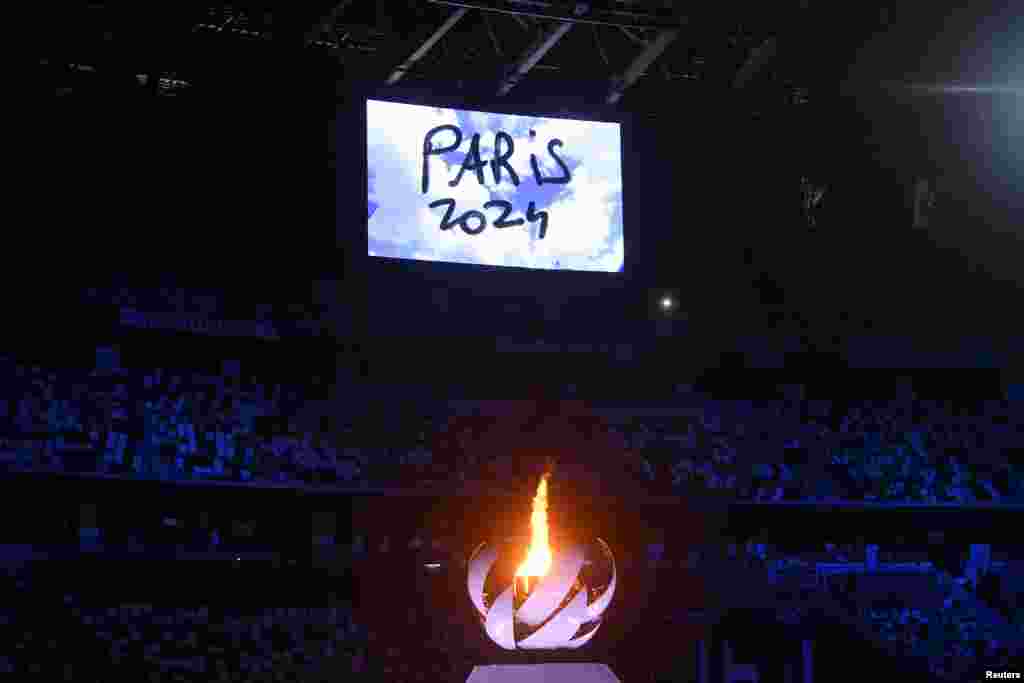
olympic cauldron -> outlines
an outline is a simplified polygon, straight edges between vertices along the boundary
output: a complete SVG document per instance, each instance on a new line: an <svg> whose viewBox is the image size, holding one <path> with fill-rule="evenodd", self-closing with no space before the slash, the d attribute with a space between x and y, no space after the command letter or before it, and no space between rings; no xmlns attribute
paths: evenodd
<svg viewBox="0 0 1024 683"><path fill-rule="evenodd" d="M520 539L480 544L469 558L467 586L469 595L487 634L497 645L508 650L550 650L579 648L591 640L597 632L615 591L616 573L614 557L608 545L600 537L585 543L568 540L552 544L547 517L547 482L550 475L545 475L539 483L531 517L531 538L525 558L516 566L515 561L523 556L524 545Z"/></svg>

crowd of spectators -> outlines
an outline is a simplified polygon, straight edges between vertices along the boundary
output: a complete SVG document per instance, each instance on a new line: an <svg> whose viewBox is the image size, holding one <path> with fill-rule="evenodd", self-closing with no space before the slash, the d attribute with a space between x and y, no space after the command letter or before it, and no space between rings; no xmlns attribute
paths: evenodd
<svg viewBox="0 0 1024 683"><path fill-rule="evenodd" d="M0 633L11 646L0 660L0 672L62 680L94 677L100 680L116 671L149 681L328 680L330 676L375 681L431 681L464 680L482 654L467 647L459 618L453 619L450 601L465 570L466 558L454 552L443 536L421 531L411 538L379 538L359 552L383 560L369 565L394 568L422 566L425 559L442 559L449 569L422 572L408 584L408 592L424 599L406 599L400 609L389 609L374 622L360 623L364 614L344 603L316 609L247 607L243 609L166 607L136 602L115 605L35 583L32 571L12 570L0 578L9 592L0 603ZM861 606L859 615L880 639L895 643L903 654L920 659L940 680L962 680L969 671L1009 666L1024 640L1024 623L1009 624L1018 637L1005 643L1006 627L980 608L969 578L934 569L929 576L943 587L942 608L920 608L898 601ZM752 539L745 549L733 546L724 554L753 568L763 569L773 582L813 569L814 557L788 554L762 539ZM798 624L808 616L806 595L791 598L777 616L781 623ZM824 556L835 562L863 561L854 545L826 546ZM55 657L58 652L88 653L70 657ZM386 583L396 579L386 572L379 577ZM901 559L883 551L882 560Z"/></svg>
<svg viewBox="0 0 1024 683"><path fill-rule="evenodd" d="M699 419L635 421L622 429L631 448L642 458L644 475L654 485L669 491L694 483L742 500L761 501L844 500L848 501L970 504L975 503L1024 502L1024 470L1007 455L1024 444L1024 413L1019 404L1004 400L990 400L967 413L951 403L909 400L836 404L824 401L784 401L739 404L723 409L709 409Z"/></svg>
<svg viewBox="0 0 1024 683"><path fill-rule="evenodd" d="M1019 646L1021 634L1019 627L1014 626L1018 640L1014 643L1002 642L998 636L1000 624L984 619L968 597L963 600L948 598L942 609L924 610L901 606L873 606L867 610L869 624L881 638L897 643L908 656L925 658L933 675L945 680L962 680L973 671L981 669L998 670L1007 668L1021 654Z"/></svg>
<svg viewBox="0 0 1024 683"><path fill-rule="evenodd" d="M0 462L13 469L92 472L166 480L203 479L310 486L395 486L432 479L463 479L488 456L473 451L473 435L454 433L442 458L432 437L452 424L426 416L403 417L390 424L349 424L331 435L302 428L294 418L305 400L299 386L267 385L229 368L216 376L172 371L72 370L0 361ZM1005 455L1024 441L1024 415L1016 402L993 400L966 411L950 403L915 401L833 403L798 399L727 404L711 402L681 417L608 420L610 433L622 439L625 463L640 463L632 472L653 491L673 492L702 487L710 494L755 501L842 500L927 503L1024 502L1024 472ZM224 680L272 680L271 671L300 670L315 657L335 656L337 645L325 645L316 653L274 630L294 621L284 614L247 618L127 606L97 610L68 607L75 619L66 634L88 630L115 663L126 658L153 680L190 680L192 676ZM992 614L980 619L973 582L945 576L949 593L942 609L922 610L901 606L875 606L864 616L880 638L901 643L909 654L926 657L935 676L952 681L976 664L1008 661L1010 650L995 635ZM449 627L415 608L407 617L409 628L424 635L415 657L368 629L365 640L376 654L372 667L353 648L345 654L351 666L387 680L446 680L463 676L472 662L459 658ZM58 666L44 654L62 644L45 627L17 625L9 609L2 622L18 632L12 657L0 661L2 670L39 672ZM775 575L801 564L798 558L768 557L763 544L754 543L751 557ZM311 619L335 628L335 643L351 622L336 626L329 614ZM831 549L835 561L853 561L853 547ZM292 644L266 648L265 638ZM1020 619L1005 619L1019 633ZM53 671L59 679L71 672Z"/></svg>
<svg viewBox="0 0 1024 683"><path fill-rule="evenodd" d="M32 572L21 570L7 572L3 577L17 592L6 598L0 611L0 630L8 647L0 658L0 673L15 674L13 680L109 680L126 677L141 681L272 681L299 680L322 681L344 679L364 668L366 634L355 619L350 604L316 608L250 607L243 609L223 609L171 607L140 603L97 606L89 595L73 593L53 596L48 588L36 584Z"/></svg>
<svg viewBox="0 0 1024 683"><path fill-rule="evenodd" d="M1003 670L1024 653L1024 623L1016 615L994 610L981 597L977 581L972 580L968 563L948 568L940 568L928 563L918 579L936 586L941 596L941 604L928 607L916 604L912 596L891 594L889 599L864 603L844 591L850 583L842 581L827 582L820 587L831 592L838 604L863 621L880 640L895 645L894 651L906 656L920 659L936 677L942 680L964 680L970 672L980 670ZM824 553L815 553L813 559L798 555L788 555L768 544L751 541L747 546L745 555L749 565L767 568L774 579L790 573L805 573L815 560L836 563L862 563L865 559L863 549L859 552L852 544L826 546ZM904 564L898 550L881 553L882 563ZM780 620L785 621L784 610L780 610ZM794 612L802 611L797 603Z"/></svg>
<svg viewBox="0 0 1024 683"><path fill-rule="evenodd" d="M365 425L354 421L331 434L299 427L294 418L305 399L299 386L268 385L230 370L212 376L153 368L147 371L57 369L0 361L0 460L11 467L46 470L74 470L163 479L212 479L260 483L383 487L466 478L488 455L473 452L471 435L458 434L437 437L451 427L444 416L404 416L385 424ZM677 418L633 418L609 422L611 435L622 437L625 469L652 491L673 492L700 487L714 494L752 501L830 500L931 503L1024 502L1024 470L1004 454L1024 445L1024 412L1016 401L992 400L967 413L948 402L902 401L839 403L797 400L767 402L708 403L695 414ZM452 444L441 456L434 447L446 440Z"/></svg>
<svg viewBox="0 0 1024 683"><path fill-rule="evenodd" d="M148 372L110 371L78 371L8 363L0 365L4 394L0 399L0 459L12 468L49 471L83 471L126 476L167 479L211 479L305 484L354 482L367 459L353 449L338 449L327 434L298 429L293 418L303 401L297 387L269 386L234 375L205 376L154 369Z"/></svg>
<svg viewBox="0 0 1024 683"><path fill-rule="evenodd" d="M941 605L926 607L915 605L913 595L900 595L897 600L864 603L848 592L835 602L854 620L861 620L880 641L893 643L892 653L917 659L940 680L964 680L965 672L1005 667L1024 654L1024 622L1009 620L984 604L965 564L945 570L925 562L919 580L937 585L942 597ZM389 614L381 626L371 627L368 632L375 656L371 668L382 680L463 680L473 664L449 619L450 607L437 608L412 602L396 615ZM743 548L735 545L720 552L707 548L697 552L686 564L695 568L721 554L760 572L779 588L796 585L786 579L797 578L803 590L787 590L775 613L780 624L799 625L809 618L812 608L811 592L822 591L838 598L843 592L842 581L822 582L814 580L815 562L857 564L865 561L865 548L853 544L827 545L821 553L791 554L760 539L753 539ZM393 556L405 553L409 557L447 558L458 577L464 574L466 557L448 554L444 541L421 533L411 539L380 538L364 550L387 565L395 562ZM881 549L876 552L884 573L886 565L906 565L913 554L904 555L899 549ZM673 610L669 604L652 608L651 619L665 616L662 610ZM661 565L663 549L649 558L651 569ZM445 596L455 591L441 591Z"/></svg>

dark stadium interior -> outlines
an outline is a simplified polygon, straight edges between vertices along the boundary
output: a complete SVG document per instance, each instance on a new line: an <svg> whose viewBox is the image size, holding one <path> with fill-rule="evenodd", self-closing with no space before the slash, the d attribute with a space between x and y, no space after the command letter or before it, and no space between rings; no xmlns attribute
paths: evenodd
<svg viewBox="0 0 1024 683"><path fill-rule="evenodd" d="M626 683L807 683L826 679L964 681L1020 677L1024 653L1024 403L1020 304L1024 256L1024 14L1010 2L848 3L731 0L690 6L668 0L335 0L130 4L96 1L30 8L30 63L27 223L13 224L4 253L5 317L0 353L0 635L0 671L17 680L456 682L489 665L603 662ZM617 123L621 136L621 273L372 256L373 202L368 100L541 120ZM480 543L529 537L534 498L547 471L554 530L606 542L615 560L616 591L594 639L579 649L504 650L489 638L466 585ZM550 236L572 227L552 216Z"/></svg>

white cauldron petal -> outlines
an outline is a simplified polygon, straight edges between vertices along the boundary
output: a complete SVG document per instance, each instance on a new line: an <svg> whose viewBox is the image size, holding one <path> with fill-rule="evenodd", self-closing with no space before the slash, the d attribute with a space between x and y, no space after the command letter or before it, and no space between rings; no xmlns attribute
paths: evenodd
<svg viewBox="0 0 1024 683"><path fill-rule="evenodd" d="M545 622L566 598L569 594L584 564L584 554L580 546L571 546L561 551L554 557L550 571L541 578L516 613L516 619L529 626L537 626Z"/></svg>
<svg viewBox="0 0 1024 683"><path fill-rule="evenodd" d="M614 595L616 586L617 574L614 558L610 549L604 542L598 539L598 542L607 553L611 563L611 569L612 573L610 582L604 592L600 595L588 606L589 620L593 620L598 618L602 615L609 605Z"/></svg>
<svg viewBox="0 0 1024 683"><path fill-rule="evenodd" d="M586 634L567 643L565 647L569 649L575 649L584 645L589 642L600 628L600 623L595 628Z"/></svg>
<svg viewBox="0 0 1024 683"><path fill-rule="evenodd" d="M514 589L511 585L500 595L487 613L485 627L487 633L495 643L505 649L512 650L517 649L514 634Z"/></svg>
<svg viewBox="0 0 1024 683"><path fill-rule="evenodd" d="M556 613L546 624L530 635L517 643L518 647L524 649L554 649L564 646L587 620L586 602L587 598L585 591L579 591L566 607Z"/></svg>
<svg viewBox="0 0 1024 683"><path fill-rule="evenodd" d="M468 587L469 595L480 616L486 616L487 611L483 598L483 590L487 576L498 558L498 550L496 546L486 546L473 556L468 567Z"/></svg>
<svg viewBox="0 0 1024 683"><path fill-rule="evenodd" d="M553 559L551 571L538 579L530 594L519 608L515 608L515 584L507 586L489 608L484 602L484 588L490 574L499 564L500 547L482 544L471 559L468 567L467 588L475 608L484 620L485 631L492 640L504 649L539 649L578 648L590 641L598 630L602 616L612 600L617 582L615 562L610 549L601 539L597 539L596 550L610 565L610 579L608 584L590 604L590 588L584 585L566 604L562 604L571 593L577 581L582 581L581 572L588 563L590 550L578 545L560 548ZM586 634L576 639L571 638L583 625L594 625ZM521 641L516 640L516 630L526 631L527 635L520 634Z"/></svg>

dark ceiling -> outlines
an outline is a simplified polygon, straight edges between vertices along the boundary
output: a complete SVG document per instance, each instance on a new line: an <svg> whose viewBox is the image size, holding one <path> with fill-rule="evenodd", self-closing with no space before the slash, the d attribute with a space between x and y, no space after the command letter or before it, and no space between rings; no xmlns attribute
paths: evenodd
<svg viewBox="0 0 1024 683"><path fill-rule="evenodd" d="M589 3L546 2L538 0L485 0L461 3L471 8L402 76L413 83L464 81L464 86L492 94L508 66L516 62L538 37L569 18L573 27L555 43L517 87L529 89L555 84L563 96L603 103L613 78L623 74L663 31L676 31L667 48L656 56L622 100L633 110L664 110L666 96L701 97L732 90L744 65L743 88L773 84L771 97L786 99L786 93L802 85L796 79L813 77L794 52L814 21L815 9L802 9L800 0L775 3L717 2L681 12L681 4L669 2L606 0ZM38 56L56 91L65 96L105 77L104 71L129 70L143 88L147 85L166 95L181 94L231 76L236 83L273 85L283 80L308 83L314 74L382 82L461 8L450 2L379 2L351 0L339 3L175 3L156 9L93 2L69 9L57 23L41 15ZM862 8L852 13L858 35L877 27L877 11ZM757 52L771 37L780 40L778 51ZM827 59L819 54L814 60L820 68Z"/></svg>
<svg viewBox="0 0 1024 683"><path fill-rule="evenodd" d="M779 39L778 49L759 62L761 70L781 80L802 76L810 81L837 83L850 75L864 87L884 81L1009 80L1020 76L1018 41L1013 40L1021 21L1009 3L979 2L888 3L883 1L847 4L800 0L765 3L748 0L728 0L712 3L680 3L652 0L602 0L587 3L550 0L428 0L312 2L184 2L156 7L107 2L69 3L57 22L40 6L38 56L54 65L64 62L96 67L116 56L138 73L188 72L193 79L202 80L203 64L194 62L220 52L220 61L238 63L238 54L254 54L244 46L262 45L262 51L297 64L301 53L329 55L348 72L369 78L389 74L461 7L469 10L407 75L410 79L449 80L459 71L486 79L522 54L539 32L564 19L574 26L541 61L535 77L555 77L568 81L605 81L624 71L660 31L678 29L679 34L640 79L647 85L734 84L737 73L747 61L758 61L755 50L771 37Z"/></svg>
<svg viewBox="0 0 1024 683"><path fill-rule="evenodd" d="M36 5L37 94L42 101L65 103L51 109L55 131L63 125L75 103L83 103L78 119L103 120L102 135L131 141L137 151L108 154L130 166L140 152L158 150L171 157L187 144L230 150L193 184L226 219L232 210L225 193L261 194L273 187L253 170L226 190L216 180L244 168L267 169L267 158L286 169L301 147L322 148L323 127L308 125L310 105L330 109L350 89L415 89L492 102L513 65L521 64L566 20L572 24L502 97L522 104L552 97L574 110L621 110L674 123L682 111L700 108L689 120L761 121L745 135L779 156L798 158L812 175L832 176L832 190L858 218L858 228L827 239L819 234L770 263L778 279L799 270L801 277L785 284L788 292L812 291L815 278L833 278L830 291L851 301L861 296L860 272L879 300L899 295L902 302L927 301L932 317L947 309L942 295L928 296L937 275L957 268L976 280L1019 280L1022 149L1020 90L1024 31L1020 18L1006 2L836 3L819 0L730 0L689 4L651 0L603 0L585 3L536 0L393 1L346 0L334 2L183 2L141 5L94 2L63 8L57 21L48 6ZM890 230L863 192L862 178L875 174L901 184L920 174L945 177L955 196L949 207L958 220L924 233ZM53 153L94 158L108 149L99 132L94 139L53 136ZM189 218L185 209L175 211L172 191L161 192L158 207L148 193L146 214L156 226ZM134 186L182 183L176 166L133 181ZM938 248L926 277L912 277L922 265L914 256L925 242ZM314 212L312 189L286 206L291 223L303 211ZM998 85L996 91L951 92L942 85ZM120 105L131 99L157 116L146 120ZM730 184L751 176L748 160L731 170ZM271 136L267 128L289 119L291 137ZM59 171L52 181L81 176L80 169ZM975 299L965 294L952 305L969 310ZM905 273L914 293L902 291Z"/></svg>

